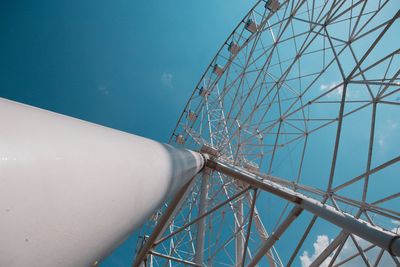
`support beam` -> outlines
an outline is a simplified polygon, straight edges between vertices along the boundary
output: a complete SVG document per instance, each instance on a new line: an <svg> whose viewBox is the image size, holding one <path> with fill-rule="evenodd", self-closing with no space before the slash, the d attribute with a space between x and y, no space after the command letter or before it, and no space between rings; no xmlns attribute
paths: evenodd
<svg viewBox="0 0 400 267"><path fill-rule="evenodd" d="M236 266L240 266L241 262L242 264L242 259L244 251L244 241L243 234L244 216L243 214L244 210L243 199L239 198L234 205L234 208L236 212L237 220L235 220L235 230L236 234L235 239L235 244L236 248L235 250Z"/></svg>
<svg viewBox="0 0 400 267"><path fill-rule="evenodd" d="M254 192L253 197L251 204L249 219L246 236L244 249L243 252L242 261L241 266L244 267L245 262L246 258L247 250L251 232L252 223L254 219L255 204L257 199L257 190L259 189L254 189L253 192ZM238 264L237 266L239 266Z"/></svg>
<svg viewBox="0 0 400 267"><path fill-rule="evenodd" d="M186 265L199 267L203 267L203 265L197 264L196 263L181 259L167 255L150 250L149 253L155 256L167 259L167 260L176 261L174 262L182 263Z"/></svg>
<svg viewBox="0 0 400 267"><path fill-rule="evenodd" d="M260 237L263 241L266 241L269 236L261 220L256 206L255 205L254 212L254 219L256 228L258 233ZM266 256L270 267L275 267L278 265L276 264L277 262L280 266L284 266L283 265L279 257L275 251L277 259L274 258L274 254L271 252L274 251L274 246L271 251L264 256ZM248 194L248 200L252 202L253 201L251 197L250 198Z"/></svg>
<svg viewBox="0 0 400 267"><path fill-rule="evenodd" d="M343 260L338 263L335 263L335 267L341 266L346 263L360 256L360 252L357 252ZM365 253L377 247L374 245L369 245L369 246L362 249L363 253ZM376 258L378 258L377 256Z"/></svg>
<svg viewBox="0 0 400 267"><path fill-rule="evenodd" d="M341 228L347 232L352 233L386 250L391 254L395 256L400 256L400 236L376 226L374 226L367 222L356 218L350 214L339 212L334 208L319 201L311 198L275 183L267 179L262 179L260 176L217 159L208 159L205 166L247 183L253 187L261 189L276 195L299 206L299 207L312 213L320 217Z"/></svg>
<svg viewBox="0 0 400 267"><path fill-rule="evenodd" d="M316 267L321 266L324 261L329 257L342 242L346 242L345 241L349 234L344 231L341 231L341 233L323 250L311 264L309 267Z"/></svg>
<svg viewBox="0 0 400 267"><path fill-rule="evenodd" d="M204 216L197 224L197 231L196 238L195 253L194 262L197 264L203 264L204 260L204 247L205 229L206 219ZM202 181L201 185L199 205L199 212L198 210L199 215L203 214L205 213L207 208L208 187L208 183L210 176L210 172L212 171L208 168L205 168L203 171Z"/></svg>
<svg viewBox="0 0 400 267"><path fill-rule="evenodd" d="M295 219L299 216L302 211L302 208L295 206L288 215L287 217L281 224L278 228L267 240L257 253L249 264L248 267L254 267L262 258L265 254L269 252L272 247L275 243L281 236Z"/></svg>
<svg viewBox="0 0 400 267"><path fill-rule="evenodd" d="M176 230L172 232L168 235L158 240L153 245L157 245L163 242L173 236L179 233L188 227L196 223L203 218L214 212L222 207L227 204L239 197L243 194L247 192L251 187L250 186L246 188L245 188L231 197L227 199L219 204L215 206L206 212L195 219L185 224Z"/></svg>
<svg viewBox="0 0 400 267"><path fill-rule="evenodd" d="M178 191L169 204L168 207L158 222L149 238L146 241L144 245L140 250L137 255L132 267L140 267L142 262L145 260L148 254L152 248L156 240L163 234L183 202L190 191L195 179L194 178L182 188Z"/></svg>

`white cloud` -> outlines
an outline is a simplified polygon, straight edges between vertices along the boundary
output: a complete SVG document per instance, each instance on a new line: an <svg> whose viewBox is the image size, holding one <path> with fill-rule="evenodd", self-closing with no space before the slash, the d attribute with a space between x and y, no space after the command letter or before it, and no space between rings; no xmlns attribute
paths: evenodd
<svg viewBox="0 0 400 267"><path fill-rule="evenodd" d="M100 86L102 85L98 86L98 90L101 94L105 95L109 95L110 92L106 86Z"/></svg>
<svg viewBox="0 0 400 267"><path fill-rule="evenodd" d="M168 88L173 88L173 75L170 73L165 72L161 75L161 79L160 80L162 84Z"/></svg>
<svg viewBox="0 0 400 267"><path fill-rule="evenodd" d="M331 86L327 84L321 84L320 86L320 90L323 91L324 91Z"/></svg>
<svg viewBox="0 0 400 267"><path fill-rule="evenodd" d="M314 251L312 255L310 256L308 252L309 251L304 251L302 256L300 256L300 259L302 267L307 267L324 251L329 244L330 243L329 239L327 235L317 235L317 240L313 243ZM330 255L321 265L323 267L328 266L329 262L332 258Z"/></svg>
<svg viewBox="0 0 400 267"><path fill-rule="evenodd" d="M342 81L335 81L331 82L325 83L320 84L320 90L323 91L323 92L333 90L327 94L328 99L329 98L333 98L336 100L341 100L343 93L343 86ZM369 95L367 91L368 90L362 90L362 88L358 87L349 87L348 85L346 93L346 100L355 100L370 99Z"/></svg>
<svg viewBox="0 0 400 267"><path fill-rule="evenodd" d="M341 83L339 82L330 82L332 83L322 84L320 86L320 90L323 91L328 91L336 87L337 85L337 88L332 91L332 92L328 94L328 97L341 97L343 93L343 85L338 85ZM348 96L348 91L346 96L347 98Z"/></svg>
<svg viewBox="0 0 400 267"><path fill-rule="evenodd" d="M318 235L316 240L313 245L314 251L310 257L308 251L304 251L300 259L302 267L308 267L322 252L329 244L333 240L329 241L328 235ZM338 263L359 252L350 237L347 240L335 262ZM376 246L365 253L370 263L375 263L377 257L381 249ZM385 252L379 263L379 266L395 266L395 263L389 254ZM359 256L347 262L344 266L349 267L353 267L366 266L361 256ZM354 236L357 243L363 249L370 246L372 244L367 241L358 237L359 236ZM332 259L336 251L335 251L319 266L326 267ZM395 228L391 230L395 233L400 234L400 228ZM400 222L392 220L394 224L400 223Z"/></svg>
<svg viewBox="0 0 400 267"><path fill-rule="evenodd" d="M378 139L378 143L381 148L384 147L385 142L384 141L384 137L383 136L379 136Z"/></svg>
<svg viewBox="0 0 400 267"><path fill-rule="evenodd" d="M389 139L389 144L393 139L393 138L397 133L398 125L399 127L398 123L390 119L387 119L385 122L384 126L379 129L378 130L377 134L377 138L380 149L383 149L387 148L386 143L386 139L390 138Z"/></svg>
<svg viewBox="0 0 400 267"><path fill-rule="evenodd" d="M389 126L390 129L393 130L397 129L398 125L398 123L390 119L388 119L387 122Z"/></svg>

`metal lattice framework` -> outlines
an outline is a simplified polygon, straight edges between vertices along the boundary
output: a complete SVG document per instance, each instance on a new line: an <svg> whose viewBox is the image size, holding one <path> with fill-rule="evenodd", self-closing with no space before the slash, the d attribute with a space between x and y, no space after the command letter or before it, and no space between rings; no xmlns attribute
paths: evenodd
<svg viewBox="0 0 400 267"><path fill-rule="evenodd" d="M226 40L204 73L184 109L171 138L170 143L206 153L213 158L207 168L187 185L150 219L142 231L141 242L134 265L163 266L255 266L298 266L301 255L303 265L318 266L396 266L400 263L391 246L398 239L400 215L400 153L400 93L399 2L395 0L377 1L352 0L324 1L258 1ZM301 203L303 199L331 209L333 213L353 219L357 225L355 232ZM392 238L387 247L363 238L356 232L360 225L365 225ZM330 239L323 252L310 256L305 252L319 235L328 234ZM223 166L230 166L225 172Z"/></svg>

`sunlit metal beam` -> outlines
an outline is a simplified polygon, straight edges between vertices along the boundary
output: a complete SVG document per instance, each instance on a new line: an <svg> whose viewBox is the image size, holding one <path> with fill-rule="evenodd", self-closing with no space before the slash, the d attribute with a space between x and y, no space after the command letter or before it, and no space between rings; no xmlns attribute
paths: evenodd
<svg viewBox="0 0 400 267"><path fill-rule="evenodd" d="M356 218L349 214L340 212L334 208L321 202L282 186L266 179L262 180L261 177L246 170L216 159L208 159L205 166L247 183L252 187L259 188L291 202L308 211L328 221L350 233L354 234L386 250L391 254L396 256L400 256L400 236L373 225L363 220Z"/></svg>
<svg viewBox="0 0 400 267"><path fill-rule="evenodd" d="M286 219L282 222L275 232L270 236L257 253L249 264L248 267L254 267L261 259L265 254L269 252L272 247L275 243L281 236L296 218L299 216L303 209L298 206L295 206L288 215Z"/></svg>
<svg viewBox="0 0 400 267"><path fill-rule="evenodd" d="M141 264L143 262L154 245L155 241L163 234L176 213L178 211L194 183L194 178L191 181L178 191L170 202L166 210L154 228L152 233L138 253L131 267L139 267Z"/></svg>
<svg viewBox="0 0 400 267"><path fill-rule="evenodd" d="M194 262L198 264L202 264L204 260L204 244L205 230L206 218L202 218L197 224L197 229ZM201 187L200 193L199 208L199 215L203 214L206 212L207 204L208 182L208 181L210 177L210 169L206 168L203 172Z"/></svg>
<svg viewBox="0 0 400 267"><path fill-rule="evenodd" d="M185 265L200 267L203 267L203 265L192 262L185 260L174 257L160 253L150 250L149 253L155 256L167 259L167 260L174 261L178 263L183 263Z"/></svg>

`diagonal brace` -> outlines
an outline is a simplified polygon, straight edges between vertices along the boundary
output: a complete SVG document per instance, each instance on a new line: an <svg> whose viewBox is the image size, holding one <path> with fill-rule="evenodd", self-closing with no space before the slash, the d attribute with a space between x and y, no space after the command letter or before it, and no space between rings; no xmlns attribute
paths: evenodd
<svg viewBox="0 0 400 267"><path fill-rule="evenodd" d="M291 224L301 213L303 209L297 206L295 206L288 215L287 217L273 234L270 236L259 250L252 260L249 264L248 267L254 267L262 258L265 254L269 252L272 247L275 243L281 236Z"/></svg>
<svg viewBox="0 0 400 267"><path fill-rule="evenodd" d="M322 203L321 202L273 182L269 180L268 176L264 176L268 179L262 179L259 175L250 172L242 168L240 168L218 159L208 159L206 163L207 167L244 182L255 188L259 188L291 202L303 209L308 211L320 217L341 228L347 232L352 233L388 251L391 255L400 256L400 236L376 226L374 226L364 220L358 219L349 214L340 212L333 207Z"/></svg>

